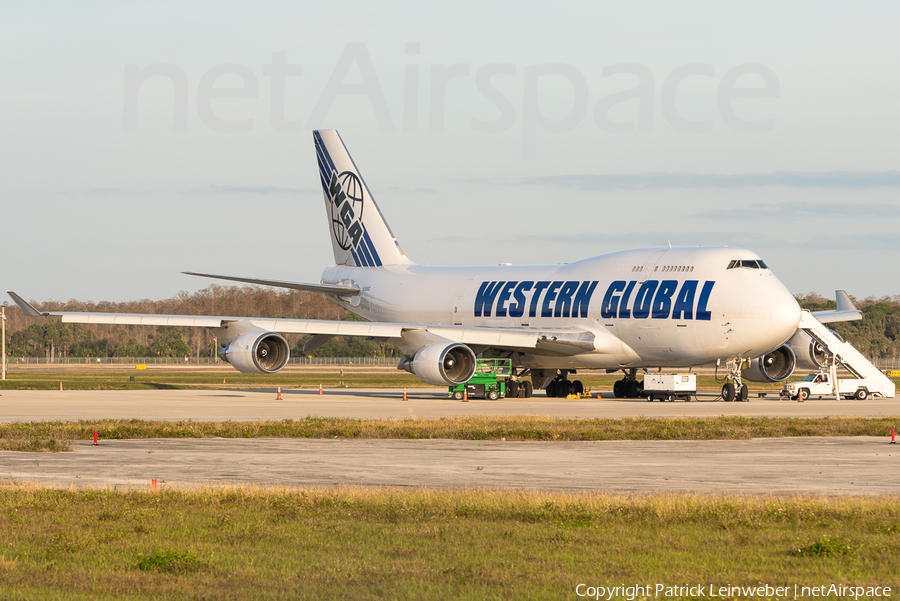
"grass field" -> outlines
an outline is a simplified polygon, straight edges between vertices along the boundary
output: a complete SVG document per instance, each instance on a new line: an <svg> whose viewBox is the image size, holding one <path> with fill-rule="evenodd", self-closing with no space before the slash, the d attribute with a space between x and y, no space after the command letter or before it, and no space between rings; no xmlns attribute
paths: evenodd
<svg viewBox="0 0 900 601"><path fill-rule="evenodd" d="M770 417L750 417L610 418L575 419L534 416L472 416L443 418L414 418L400 420L311 417L296 420L223 422L190 421L102 420L70 422L56 421L0 423L0 450L29 451L67 451L74 440L90 440L95 430L103 440L146 438L259 438L263 437L292 438L513 440L552 441L643 440L711 440L765 438L797 436L890 436L891 429L900 429L900 416L877 418L842 417L800 418Z"/></svg>
<svg viewBox="0 0 900 601"><path fill-rule="evenodd" d="M229 487L190 491L53 490L0 482L0 599L104 600L109 599L579 599L575 587L650 586L655 593L636 598L679 599L756 599L762 596L717 595L708 586L770 586L792 587L840 585L892 587L889 598L900 598L900 497L749 497L678 495L635 496L507 491L367 488L290 489ZM624 440L737 439L790 436L888 436L900 418L666 418L584 419L504 416L431 419L377 420L314 417L270 422L219 422L116 420L0 424L0 450L67 451L74 440L89 440L96 429L103 439L227 437L378 438L452 438L470 440ZM14 372L3 388L57 388L61 380L67 389L155 389L221 385L222 373L129 370L118 372ZM227 386L335 386L341 375L289 372L263 378L226 372ZM420 382L409 374L387 369L384 373L344 374L345 384L356 387L417 386ZM618 376L585 376L585 384L607 390ZM705 586L701 594L659 591L656 586ZM712 378L697 378L699 386L718 389ZM629 599L627 588L612 598Z"/></svg>
<svg viewBox="0 0 900 601"><path fill-rule="evenodd" d="M824 584L891 586L894 599L900 585L900 498L800 498L701 496L622 497L609 495L465 490L327 489L305 490L238 488L159 492L66 491L0 486L0 599L576 599L575 586L684 585L818 586Z"/></svg>
<svg viewBox="0 0 900 601"><path fill-rule="evenodd" d="M321 384L328 388L334 388L343 383L347 388L431 387L414 376L404 371L374 367L366 370L346 370L342 379L339 367L332 370L290 370L271 375L243 374L229 368L212 371L163 368L141 370L129 369L117 370L99 369L57 370L16 370L9 372L7 381L0 381L0 390L45 390L58 389L61 383L65 390L129 390L184 389L209 387L248 388L316 388Z"/></svg>

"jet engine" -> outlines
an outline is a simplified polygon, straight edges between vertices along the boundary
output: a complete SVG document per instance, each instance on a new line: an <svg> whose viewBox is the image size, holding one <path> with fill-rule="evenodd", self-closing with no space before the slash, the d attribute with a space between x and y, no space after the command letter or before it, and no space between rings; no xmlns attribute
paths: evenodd
<svg viewBox="0 0 900 601"><path fill-rule="evenodd" d="M424 347L415 353L411 359L405 358L398 367L416 375L419 379L429 384L440 386L446 386L462 384L471 379L475 372L476 364L476 358L474 352L467 346L463 344L450 342L437 342Z"/></svg>
<svg viewBox="0 0 900 601"><path fill-rule="evenodd" d="M827 365L827 351L822 345L803 330L798 330L791 339L787 341L786 345L790 346L797 358L797 367L803 369L818 371ZM834 335L843 343L843 338L833 330L828 330Z"/></svg>
<svg viewBox="0 0 900 601"><path fill-rule="evenodd" d="M742 370L742 377L751 381L769 383L780 382L791 376L797 363L795 355L791 348L786 344L763 356L751 360L749 367Z"/></svg>
<svg viewBox="0 0 900 601"><path fill-rule="evenodd" d="M241 335L234 339L218 353L220 358L229 363L241 373L268 374L279 372L286 364L290 355L288 342L282 336L276 333L264 331L253 331Z"/></svg>

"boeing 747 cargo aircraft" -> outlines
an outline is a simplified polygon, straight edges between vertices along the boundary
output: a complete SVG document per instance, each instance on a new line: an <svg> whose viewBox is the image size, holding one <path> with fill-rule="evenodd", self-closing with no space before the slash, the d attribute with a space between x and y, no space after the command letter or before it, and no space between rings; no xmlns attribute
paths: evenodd
<svg viewBox="0 0 900 601"><path fill-rule="evenodd" d="M405 353L398 367L435 386L466 383L474 373L477 356L511 358L515 395L528 398L535 389L544 389L549 397L560 397L580 390L581 383L568 377L585 368L624 372L614 389L616 397L641 397L642 387L638 377L643 369L722 365L728 376L721 393L726 400L747 399L747 388L742 381L777 382L789 377L797 365L814 369L822 364L822 350L799 325L802 312L796 300L756 253L738 248L646 248L601 255L565 265L421 266L404 254L337 131L327 130L313 132L335 264L325 269L319 284L193 273L205 277L318 292L366 321L359 322L207 316L53 312L41 313L16 294L10 295L28 316L60 316L64 322L209 327L222 345L219 355L242 373L271 374L285 367L291 350L282 333L312 334L304 349L308 353L338 335L361 336L391 343ZM815 314L821 322L861 318L846 295L838 295L838 310Z"/></svg>

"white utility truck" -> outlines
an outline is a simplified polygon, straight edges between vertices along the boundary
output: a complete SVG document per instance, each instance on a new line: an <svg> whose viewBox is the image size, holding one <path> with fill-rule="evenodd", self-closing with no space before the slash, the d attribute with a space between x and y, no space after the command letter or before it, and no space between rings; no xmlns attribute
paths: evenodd
<svg viewBox="0 0 900 601"><path fill-rule="evenodd" d="M810 395L821 396L835 395L835 391L830 374L826 372L814 372L807 375L802 381L785 384L780 395L796 401L801 392L804 399L808 399ZM877 396L887 396L880 383L868 378L863 379L837 379L837 393L847 399L866 400L870 395ZM890 396L894 396L892 390Z"/></svg>
<svg viewBox="0 0 900 601"><path fill-rule="evenodd" d="M678 397L690 402L692 396L696 396L696 374L663 374L645 374L643 382L643 392L649 402L658 399L662 401L672 401Z"/></svg>

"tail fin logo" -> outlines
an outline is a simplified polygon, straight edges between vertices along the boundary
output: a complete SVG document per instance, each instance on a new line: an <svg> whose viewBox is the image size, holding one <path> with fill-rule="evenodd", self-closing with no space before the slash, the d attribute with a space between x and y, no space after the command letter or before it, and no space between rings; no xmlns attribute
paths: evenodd
<svg viewBox="0 0 900 601"><path fill-rule="evenodd" d="M331 214L334 237L340 247L344 250L356 250L363 236L363 229L361 221L364 203L364 187L358 176L349 170L338 174L333 171L329 187L329 193L331 200Z"/></svg>

